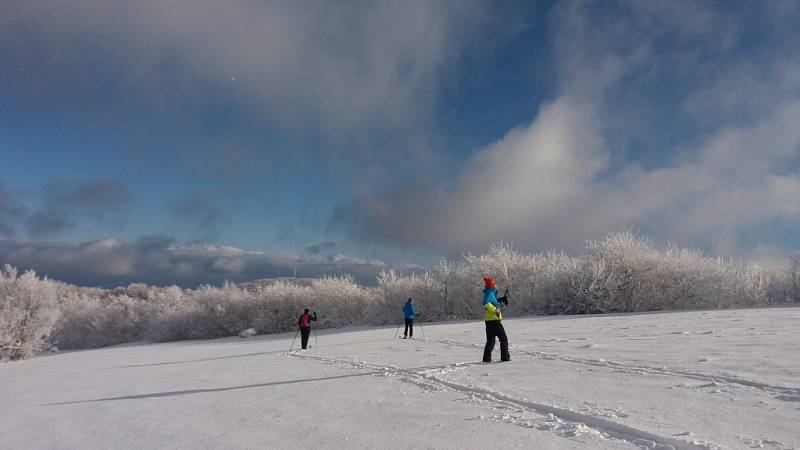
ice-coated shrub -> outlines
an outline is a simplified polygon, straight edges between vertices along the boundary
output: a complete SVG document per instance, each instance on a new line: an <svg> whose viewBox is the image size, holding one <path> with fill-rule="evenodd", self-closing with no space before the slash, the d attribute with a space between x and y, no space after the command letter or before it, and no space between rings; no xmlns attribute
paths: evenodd
<svg viewBox="0 0 800 450"><path fill-rule="evenodd" d="M447 318L447 312L445 306L446 300L445 296L446 290L443 282L430 272L414 273L403 275L393 270L380 273L378 277L378 290L383 301L370 314L372 324L395 324L402 323L404 317L402 310L408 298L413 298L417 309L420 314L420 318L424 317L427 320L442 320Z"/></svg>
<svg viewBox="0 0 800 450"><path fill-rule="evenodd" d="M123 295L116 295L104 297L94 297L72 293L62 300L62 316L56 331L51 340L56 345L63 349L94 348L142 340L151 324L159 314L155 306L144 300Z"/></svg>
<svg viewBox="0 0 800 450"><path fill-rule="evenodd" d="M221 287L203 286L195 290L186 290L181 301L163 309L146 334L149 339L160 340L192 339L234 336L244 329L254 328L259 335L295 330L298 316L305 307L318 312L319 322L313 325L324 328L368 323L367 311L374 311L375 301L374 291L360 286L349 276L337 277L325 277L313 280L309 285L281 281L268 285L246 289L229 282Z"/></svg>
<svg viewBox="0 0 800 450"><path fill-rule="evenodd" d="M257 334L256 330L253 328L249 328L245 330L243 330L237 335L241 338L246 338L256 336Z"/></svg>
<svg viewBox="0 0 800 450"><path fill-rule="evenodd" d="M56 283L45 278L41 279L32 271L28 271L19 276L16 269L6 264L0 271L0 360L14 360L23 359L42 346L50 335L58 316Z"/></svg>
<svg viewBox="0 0 800 450"><path fill-rule="evenodd" d="M375 310L376 300L374 290L368 289L358 285L351 276L338 276L336 277L324 277L314 280L308 290L306 304L312 311L318 312L318 326L323 328L336 327L369 323L375 319L368 315Z"/></svg>
<svg viewBox="0 0 800 450"><path fill-rule="evenodd" d="M796 252L791 255L788 267L783 275L784 279L784 292L782 293L782 297L791 302L800 302L800 252Z"/></svg>

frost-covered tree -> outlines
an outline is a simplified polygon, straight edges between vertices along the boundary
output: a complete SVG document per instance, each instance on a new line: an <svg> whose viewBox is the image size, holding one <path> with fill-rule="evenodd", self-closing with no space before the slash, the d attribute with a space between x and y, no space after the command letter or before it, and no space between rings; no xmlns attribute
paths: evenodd
<svg viewBox="0 0 800 450"><path fill-rule="evenodd" d="M41 347L49 336L58 316L56 288L55 283L45 278L41 279L32 271L28 271L19 276L16 269L6 264L0 271L0 359L6 359L15 360L24 358Z"/></svg>
<svg viewBox="0 0 800 450"><path fill-rule="evenodd" d="M786 294L788 301L796 302L800 302L800 251L799 251L792 254L789 259L789 264L786 273Z"/></svg>

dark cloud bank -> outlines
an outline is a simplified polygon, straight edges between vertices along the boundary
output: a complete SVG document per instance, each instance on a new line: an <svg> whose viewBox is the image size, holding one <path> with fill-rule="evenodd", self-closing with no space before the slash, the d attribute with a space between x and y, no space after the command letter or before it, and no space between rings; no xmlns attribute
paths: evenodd
<svg viewBox="0 0 800 450"><path fill-rule="evenodd" d="M0 180L0 239L15 237L19 234L25 234L34 239L41 239L56 236L77 226L85 220L96 224L105 223L122 226L133 199L127 184L119 180L105 179L94 179L82 183L55 181L46 184L40 190L41 204L35 207L31 205L23 205L19 200L18 195L4 187L3 180Z"/></svg>
<svg viewBox="0 0 800 450"><path fill-rule="evenodd" d="M160 285L177 285L192 287L203 284L219 285L226 281L242 282L263 278L295 276L302 277L318 277L324 275L352 275L360 284L373 285L378 272L389 268L384 262L342 255L334 242L324 242L308 247L303 254L275 255L247 251L234 247L207 243L219 232L223 215L214 196L196 191L166 205L167 211L184 222L196 236L198 243L181 245L169 236L146 236L131 244L110 238L79 244L56 243L45 240L86 224L99 223L122 225L134 200L125 182L107 179L96 179L81 183L51 182L39 189L40 203L35 206L23 206L18 193L6 189L0 179L0 264L9 264L23 270L31 269L50 278L79 285L109 287L138 282ZM29 236L30 241L21 240L20 236Z"/></svg>
<svg viewBox="0 0 800 450"><path fill-rule="evenodd" d="M160 285L177 285L191 287L203 284L221 285L226 280L240 282L266 278L292 276L305 277L350 274L361 284L374 285L376 274L389 268L383 261L361 259L342 255L271 255L259 252L248 252L235 247L209 244L178 245L171 238L155 236L141 239L134 243L127 243L111 238L76 245L40 242L27 242L12 240L0 240L0 260L21 269L32 269L51 278L79 285L109 287L138 282Z"/></svg>
<svg viewBox="0 0 800 450"><path fill-rule="evenodd" d="M36 211L26 219L26 226L29 235L34 238L43 238L57 235L75 226L77 221L88 218L96 223L100 223L110 220L115 220L121 225L125 218L125 213L133 201L133 197L129 191L126 183L116 180L98 179L79 184L62 182L53 182L46 185L43 189L44 202L42 208Z"/></svg>
<svg viewBox="0 0 800 450"><path fill-rule="evenodd" d="M18 225L23 219L26 213L25 208L20 205L6 189L3 180L0 178L0 239L4 236L11 236L15 235Z"/></svg>

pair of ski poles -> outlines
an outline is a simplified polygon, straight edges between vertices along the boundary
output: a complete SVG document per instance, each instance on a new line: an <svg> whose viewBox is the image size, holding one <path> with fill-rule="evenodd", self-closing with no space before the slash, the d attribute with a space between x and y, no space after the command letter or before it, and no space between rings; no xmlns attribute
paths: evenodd
<svg viewBox="0 0 800 450"><path fill-rule="evenodd" d="M417 324L421 332L422 332L423 338L423 339L427 338L425 336L424 330L421 324L421 322L417 322L419 323ZM393 339L396 339L399 332L399 329L405 324L403 323L398 326L395 332Z"/></svg>
<svg viewBox="0 0 800 450"><path fill-rule="evenodd" d="M318 348L318 344L316 328L314 327L312 330L314 334L315 344L315 348ZM296 338L300 331L300 329L298 329L295 334L289 351L291 352L293 348L293 345L296 339Z"/></svg>

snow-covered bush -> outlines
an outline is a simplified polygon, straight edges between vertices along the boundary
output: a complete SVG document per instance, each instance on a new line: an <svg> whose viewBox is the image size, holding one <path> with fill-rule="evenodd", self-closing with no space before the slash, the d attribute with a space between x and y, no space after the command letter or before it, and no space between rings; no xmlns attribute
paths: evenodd
<svg viewBox="0 0 800 450"><path fill-rule="evenodd" d="M790 258L789 264L784 275L784 298L792 302L800 302L800 252L795 252Z"/></svg>
<svg viewBox="0 0 800 450"><path fill-rule="evenodd" d="M257 334L256 330L253 328L249 328L245 330L243 330L237 335L241 338L246 338L256 336Z"/></svg>
<svg viewBox="0 0 800 450"><path fill-rule="evenodd" d="M374 290L367 289L357 284L351 276L339 276L337 277L325 277L314 280L306 294L305 305L314 311L318 311L318 326L322 328L337 327L369 323L375 319L368 315L375 310L376 300Z"/></svg>
<svg viewBox="0 0 800 450"><path fill-rule="evenodd" d="M141 340L149 326L158 313L154 305L142 299L130 297L126 295L94 296L79 291L66 293L60 298L61 316L55 331L49 341L63 349L94 348Z"/></svg>
<svg viewBox="0 0 800 450"><path fill-rule="evenodd" d="M49 336L58 317L58 309L56 303L56 284L46 278L42 279L36 276L35 272L28 271L19 276L16 269L6 264L0 271L0 360L16 360L24 358L41 347Z"/></svg>
<svg viewBox="0 0 800 450"><path fill-rule="evenodd" d="M444 297L445 291L444 283L431 272L403 274L391 270L378 274L378 287L382 301L370 313L371 324L395 324L402 323L403 317L402 309L408 298L413 298L417 309L426 320L442 320L447 318L447 312L444 305L447 301Z"/></svg>
<svg viewBox="0 0 800 450"><path fill-rule="evenodd" d="M203 286L194 290L185 290L183 299L162 309L146 334L148 338L156 340L194 339L220 337L237 335L242 329L254 328L260 335L295 330L297 317L305 307L319 312L319 321L316 326L324 328L368 323L367 312L375 310L375 291L360 286L349 276L338 277L325 277L313 280L310 284L299 284L281 281L248 289L229 282L221 287Z"/></svg>

